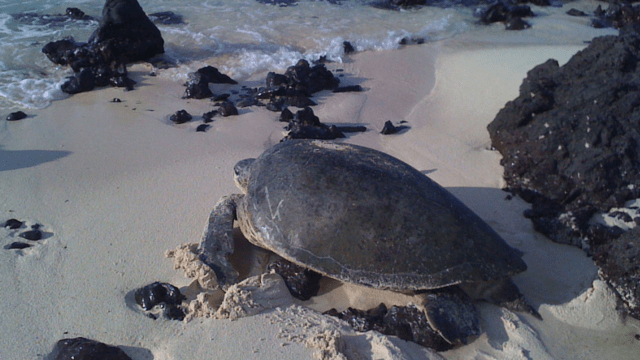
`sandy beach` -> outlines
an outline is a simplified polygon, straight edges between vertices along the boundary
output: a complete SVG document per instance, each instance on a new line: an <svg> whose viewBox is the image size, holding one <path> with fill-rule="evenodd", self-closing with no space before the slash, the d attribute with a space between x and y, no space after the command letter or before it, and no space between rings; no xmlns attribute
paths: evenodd
<svg viewBox="0 0 640 360"><path fill-rule="evenodd" d="M506 102L518 96L518 88L528 70L552 57L563 64L593 37L616 32L589 28L587 20L543 13L532 20L533 28L522 32L505 32L501 23L450 39L393 50L360 52L345 58L343 63L326 64L330 70L342 69L342 85L362 85L364 92L336 94L326 91L316 94L314 112L324 124L364 124L368 130L340 140L384 151L414 166L453 193L495 229L511 245L523 251L528 270L513 279L544 321L479 302L483 334L467 345L439 354L415 344L373 332L355 333L343 322L320 314L321 309L366 305L412 301L408 298L348 285L332 284L318 297L305 302L292 299L275 274L253 279L236 290L248 297L255 309L227 319L196 317L189 321L151 320L138 309L131 292L154 281L168 282L186 290L192 282L164 254L184 243L198 243L211 208L221 196L237 192L231 176L234 163L245 158L254 157L283 138L283 124L277 121L278 114L259 107L242 108L239 116L217 117L206 132L195 132L203 113L215 109L209 100L183 99L184 85L161 76L149 76L150 66L138 63L130 68L130 76L138 82L134 91L106 88L78 94L40 110L28 111L28 119L0 124L0 212L0 223L12 218L41 225L46 237L23 250L9 250L4 247L18 239L18 231L0 228L0 360L53 359L50 354L56 342L62 338L85 337L121 347L133 360L213 359L636 359L640 350L640 321L623 317L613 291L599 279L594 262L577 248L556 244L537 233L521 213L530 206L519 198L506 199L499 152L491 151L487 126ZM216 93L260 85L266 75L262 72L237 85L214 85ZM384 121L406 121L407 129L397 135L380 135ZM175 126L168 116L183 108L195 116L193 121ZM551 42L549 32L563 33Z"/></svg>

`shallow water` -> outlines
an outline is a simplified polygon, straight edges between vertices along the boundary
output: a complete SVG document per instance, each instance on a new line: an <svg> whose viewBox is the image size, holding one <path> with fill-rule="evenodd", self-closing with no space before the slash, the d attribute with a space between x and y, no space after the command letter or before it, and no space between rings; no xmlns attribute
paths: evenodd
<svg viewBox="0 0 640 360"><path fill-rule="evenodd" d="M178 68L161 71L158 75L177 79L186 78L187 73L206 65L211 65L239 80L258 72L284 69L301 58L312 60L324 56L331 60L341 61L344 54L343 42L349 40L358 51L397 48L402 38L430 41L451 37L474 28L473 9L460 7L444 8L426 7L414 10L394 11L371 7L368 1L359 0L327 1L300 0L293 7L262 4L254 0L139 0L141 5L147 14L164 11L172 11L182 16L185 23L172 25L157 24L165 41L166 56L179 64ZM0 4L0 108L43 108L53 100L67 97L60 89L60 85L71 72L68 68L55 66L41 52L42 47L49 42L72 36L78 41L86 41L99 23L94 20L78 20L50 21L56 17L15 16L18 14L30 14L49 15L64 14L67 7L76 7L98 19L105 1L9 0L4 4Z"/></svg>

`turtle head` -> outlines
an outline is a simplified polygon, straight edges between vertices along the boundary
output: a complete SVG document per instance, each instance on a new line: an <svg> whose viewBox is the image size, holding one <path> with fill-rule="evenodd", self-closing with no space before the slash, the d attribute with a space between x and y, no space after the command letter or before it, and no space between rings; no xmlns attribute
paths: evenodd
<svg viewBox="0 0 640 360"><path fill-rule="evenodd" d="M234 167L234 180L238 188L239 188L245 193L247 192L248 182L249 177L250 173L250 168L253 163L256 159L251 158L249 159L245 159L238 162Z"/></svg>

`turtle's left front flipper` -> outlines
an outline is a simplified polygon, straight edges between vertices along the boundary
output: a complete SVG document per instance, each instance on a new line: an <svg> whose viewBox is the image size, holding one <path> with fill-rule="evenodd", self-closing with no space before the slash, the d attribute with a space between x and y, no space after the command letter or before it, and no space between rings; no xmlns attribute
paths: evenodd
<svg viewBox="0 0 640 360"><path fill-rule="evenodd" d="M200 244L201 260L215 272L219 285L225 290L229 286L238 282L238 273L232 266L227 257L234 252L233 227L234 220L236 219L236 205L243 195L235 194L222 197L213 209L211 213Z"/></svg>

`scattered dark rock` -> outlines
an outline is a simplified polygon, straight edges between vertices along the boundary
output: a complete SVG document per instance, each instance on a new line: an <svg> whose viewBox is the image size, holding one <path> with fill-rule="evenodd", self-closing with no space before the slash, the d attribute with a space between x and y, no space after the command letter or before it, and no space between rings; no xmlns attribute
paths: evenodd
<svg viewBox="0 0 640 360"><path fill-rule="evenodd" d="M83 68L81 71L68 78L68 81L62 84L61 89L63 91L70 94L74 94L93 90L95 87L95 76L92 70L88 68Z"/></svg>
<svg viewBox="0 0 640 360"><path fill-rule="evenodd" d="M21 120L27 117L27 114L21 111L17 111L17 112L10 113L6 118L7 121L16 121Z"/></svg>
<svg viewBox="0 0 640 360"><path fill-rule="evenodd" d="M146 15L137 0L106 0L99 26L89 39L88 43L97 46L105 59L116 60L121 63L127 63L146 60L158 54L164 53L164 41L159 30Z"/></svg>
<svg viewBox="0 0 640 360"><path fill-rule="evenodd" d="M211 66L207 66L197 70L196 72L189 74L189 80L186 85L187 87L185 95L185 98L193 98L200 99L214 97L214 95L209 88L209 83L218 84L237 84L237 82L226 75L219 72L217 68ZM220 101L220 97L225 95L227 96L223 100L229 97L229 94L219 95L219 97L213 101Z"/></svg>
<svg viewBox="0 0 640 360"><path fill-rule="evenodd" d="M43 232L37 228L31 230L29 230L19 234L19 236L27 240L36 241L41 240L43 237Z"/></svg>
<svg viewBox="0 0 640 360"><path fill-rule="evenodd" d="M196 72L191 74L190 73L190 78L186 85L185 95L184 98L191 98L198 99L209 98L213 96L213 93L208 86L209 82L205 80L205 76Z"/></svg>
<svg viewBox="0 0 640 360"><path fill-rule="evenodd" d="M111 102L114 103L121 103L122 101L121 99L117 98L113 98Z"/></svg>
<svg viewBox="0 0 640 360"><path fill-rule="evenodd" d="M206 132L206 130L211 126L207 124L202 124L200 125L196 128L196 132Z"/></svg>
<svg viewBox="0 0 640 360"><path fill-rule="evenodd" d="M31 247L31 245L26 243L20 242L12 242L12 243L6 246L5 249L24 249L30 247Z"/></svg>
<svg viewBox="0 0 640 360"><path fill-rule="evenodd" d="M254 97L248 97L237 101L236 106L240 108L243 108L251 106L265 106L264 104Z"/></svg>
<svg viewBox="0 0 640 360"><path fill-rule="evenodd" d="M239 83L228 76L219 72L217 68L211 66L207 66L197 70L196 73L203 75L205 80L211 83L220 84L230 84L234 85Z"/></svg>
<svg viewBox="0 0 640 360"><path fill-rule="evenodd" d="M79 338L65 339L58 341L55 352L56 354L54 360L132 360L124 351L117 347L109 345L93 340L80 337Z"/></svg>
<svg viewBox="0 0 640 360"><path fill-rule="evenodd" d="M288 126L284 128L289 131L289 132L282 141L285 141L291 139L315 139L330 140L338 138L343 138L346 136L334 125L329 126L320 122L318 117L315 115L310 107L307 107L302 110L298 111L289 122ZM285 109L280 117L280 121L289 117L291 113L288 109Z"/></svg>
<svg viewBox="0 0 640 360"><path fill-rule="evenodd" d="M212 96L212 101L217 102L222 101L226 101L229 99L230 95L231 94L225 93L223 94L216 95L214 94L213 98Z"/></svg>
<svg viewBox="0 0 640 360"><path fill-rule="evenodd" d="M391 10L407 9L427 5L427 0L379 0L374 2L370 3L371 6L382 9Z"/></svg>
<svg viewBox="0 0 640 360"><path fill-rule="evenodd" d="M298 1L296 0L255 0L259 3L267 5L274 5L282 7L292 6L296 6Z"/></svg>
<svg viewBox="0 0 640 360"><path fill-rule="evenodd" d="M202 115L203 118L205 123L209 123L213 121L213 116L214 118L217 113L216 109L211 111L207 112Z"/></svg>
<svg viewBox="0 0 640 360"><path fill-rule="evenodd" d="M637 291L627 285L634 281L633 272L627 272L627 280L622 280L624 273L611 270L612 262L605 261L608 251L622 251L617 239L624 236L622 229L589 222L595 213L605 213L614 207L623 207L626 201L640 198L640 65L640 35L632 30L621 31L619 36L596 37L587 48L577 53L562 67L554 60L549 60L529 71L520 88L520 95L514 100L507 103L488 127L493 147L501 153L507 189L533 205L524 215L532 220L535 229L557 242L573 244L598 257L597 265L609 267L607 271L618 275L609 277L611 284L633 310L640 303L626 295ZM626 221L634 220L624 214L617 214ZM640 312L632 311L637 317Z"/></svg>
<svg viewBox="0 0 640 360"><path fill-rule="evenodd" d="M404 37L399 41L399 45L409 45L424 44L425 42L425 38L421 37Z"/></svg>
<svg viewBox="0 0 640 360"><path fill-rule="evenodd" d="M93 18L94 17L88 16L81 10L77 8L71 7L66 9L66 14L69 18L77 20L92 20Z"/></svg>
<svg viewBox="0 0 640 360"><path fill-rule="evenodd" d="M362 87L359 85L352 85L348 86L338 87L334 89L333 90L334 93L351 92L359 92L363 91Z"/></svg>
<svg viewBox="0 0 640 360"><path fill-rule="evenodd" d="M99 26L86 43L76 42L72 39L66 39L48 43L42 50L52 62L61 65L69 65L77 74L61 87L65 92L74 93L92 90L96 86L105 86L109 83L116 86L131 88L134 82L127 78L125 64L133 62L146 60L158 54L164 53L164 42L158 29L148 18L136 0L106 0Z"/></svg>
<svg viewBox="0 0 640 360"><path fill-rule="evenodd" d="M636 5L634 6L626 2L615 3L611 2L606 10L603 10L600 4L594 12L595 17L592 21L592 26L596 28L605 28L612 27L617 29L621 29L628 25L631 25L640 23L640 6Z"/></svg>
<svg viewBox="0 0 640 360"><path fill-rule="evenodd" d="M399 132L408 128L408 126L402 125L395 126L391 121L392 120L387 120L384 124L383 128L380 133L384 135L393 134L395 134ZM407 122L401 121L400 123L403 124Z"/></svg>
<svg viewBox="0 0 640 360"><path fill-rule="evenodd" d="M185 110L180 110L170 116L170 120L174 123L179 124L185 123L191 120L192 120L192 116Z"/></svg>
<svg viewBox="0 0 640 360"><path fill-rule="evenodd" d="M24 223L25 222L20 221L16 219L12 218L12 219L7 220L4 225L4 227L8 227L10 229L18 229L22 227Z"/></svg>
<svg viewBox="0 0 640 360"><path fill-rule="evenodd" d="M521 30L526 29L531 27L531 25L530 24L519 17L514 17L505 22L505 29L508 30Z"/></svg>
<svg viewBox="0 0 640 360"><path fill-rule="evenodd" d="M566 12L567 15L572 16L581 17L585 17L589 15L584 12L573 8Z"/></svg>
<svg viewBox="0 0 640 360"><path fill-rule="evenodd" d="M148 14L149 19L153 22L157 24L169 25L184 24L184 21L182 15L176 14L171 11L166 11L162 12L159 12Z"/></svg>
<svg viewBox="0 0 640 360"><path fill-rule="evenodd" d="M182 320L184 317L184 311L179 307L184 299L184 297L178 288L168 283L156 282L135 290L134 296L136 303L141 306L142 309L146 311L152 310L155 306L160 306L164 308L164 316L172 320Z"/></svg>
<svg viewBox="0 0 640 360"><path fill-rule="evenodd" d="M524 17L532 17L534 15L529 6L525 5L516 5L508 3L504 1L499 1L485 8L480 8L476 10L476 16L479 17L481 23L488 24L499 22L504 22L508 30L510 26L514 30L518 30L526 28L528 24L521 19Z"/></svg>
<svg viewBox="0 0 640 360"><path fill-rule="evenodd" d="M285 108L282 112L278 120L281 122L287 122L287 123L291 122L294 118L294 114L287 108Z"/></svg>
<svg viewBox="0 0 640 360"><path fill-rule="evenodd" d="M232 102L227 101L223 101L220 105L218 109L218 112L221 116L226 117L236 115L238 115L238 111L237 109Z"/></svg>
<svg viewBox="0 0 640 360"><path fill-rule="evenodd" d="M296 298L304 301L316 296L320 287L319 282L322 276L318 273L311 270L282 259L272 263L268 266L268 270L272 270L283 278L287 287L292 295Z"/></svg>
<svg viewBox="0 0 640 360"><path fill-rule="evenodd" d="M389 309L382 303L377 307L365 311L349 308L345 311L339 312L334 309L325 312L325 314L337 317L347 322L354 330L362 332L374 330L386 335L391 335L396 336L406 341L411 341L419 344L425 347L439 351L445 351L454 347L444 340L436 331L431 328L424 312L413 305L402 307L394 306Z"/></svg>
<svg viewBox="0 0 640 360"><path fill-rule="evenodd" d="M360 132L364 132L367 130L365 126L337 126L338 130L339 130L344 133Z"/></svg>
<svg viewBox="0 0 640 360"><path fill-rule="evenodd" d="M267 108L273 111L279 111L288 106L304 107L317 105L309 97L313 94L322 90L334 90L339 84L339 79L333 76L331 72L327 70L324 64L317 64L311 67L308 61L304 60L300 60L297 64L288 68L284 74L278 74L273 72L269 72L265 80L266 88L261 88L251 95L259 99L268 100Z"/></svg>
<svg viewBox="0 0 640 360"><path fill-rule="evenodd" d="M353 46L349 41L344 41L343 44L343 49L345 54L350 54L356 51L356 50Z"/></svg>
<svg viewBox="0 0 640 360"><path fill-rule="evenodd" d="M639 264L640 258L640 228L637 227L623 233L622 235L599 248L594 254L593 258L600 270L601 276L608 282L624 301L628 307L630 315L636 318L640 318L640 268Z"/></svg>
<svg viewBox="0 0 640 360"><path fill-rule="evenodd" d="M28 13L10 14L15 20L25 24L35 25L64 26L69 20L84 21L89 21L96 20L92 17L87 15L80 9L71 7L66 9L65 14L50 14L42 15L35 13Z"/></svg>

